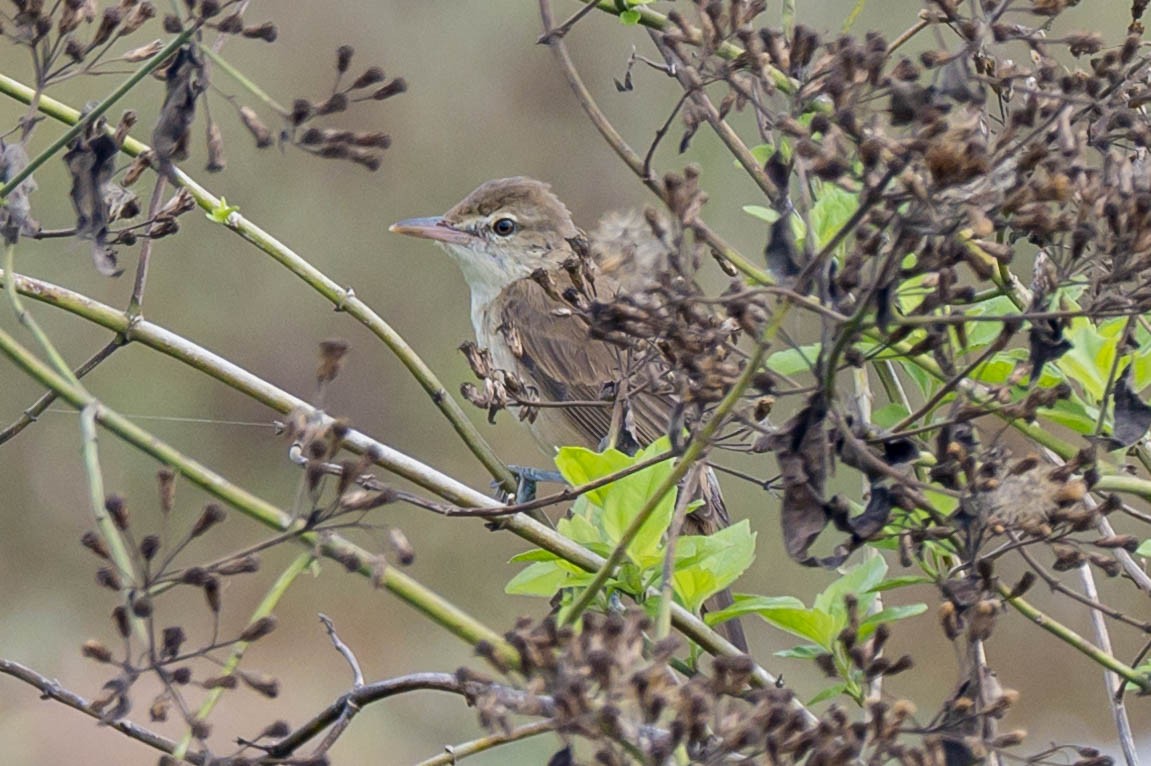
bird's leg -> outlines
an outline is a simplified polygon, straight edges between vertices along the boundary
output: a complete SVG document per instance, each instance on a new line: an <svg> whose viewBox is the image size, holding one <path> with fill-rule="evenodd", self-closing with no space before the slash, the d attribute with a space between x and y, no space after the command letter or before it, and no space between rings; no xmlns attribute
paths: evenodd
<svg viewBox="0 0 1151 766"><path fill-rule="evenodd" d="M538 482L567 483L559 471L524 466L510 465L508 467L517 480L517 486L514 500L516 504L531 502L536 498Z"/></svg>

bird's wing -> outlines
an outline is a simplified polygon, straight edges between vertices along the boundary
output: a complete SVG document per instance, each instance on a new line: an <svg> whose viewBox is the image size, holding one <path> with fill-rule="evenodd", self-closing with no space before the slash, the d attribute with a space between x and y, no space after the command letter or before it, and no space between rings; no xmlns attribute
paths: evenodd
<svg viewBox="0 0 1151 766"><path fill-rule="evenodd" d="M538 386L542 399L555 402L602 400L605 384L620 384L626 375L629 390L641 389L628 397L636 440L643 446L667 432L669 416L673 403L670 397L651 391L657 383L650 364L627 376L628 350L589 337L588 325L578 316L562 311L567 307L551 298L538 283L531 279L522 279L507 287L501 315L502 331L512 352L524 367L528 381ZM596 447L610 432L613 410L612 406L575 406L562 409L562 414L585 438L589 446Z"/></svg>

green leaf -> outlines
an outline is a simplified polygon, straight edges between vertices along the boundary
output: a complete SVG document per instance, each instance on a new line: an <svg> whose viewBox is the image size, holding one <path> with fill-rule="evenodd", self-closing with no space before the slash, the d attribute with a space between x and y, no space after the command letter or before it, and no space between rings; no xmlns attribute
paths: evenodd
<svg viewBox="0 0 1151 766"><path fill-rule="evenodd" d="M930 584L934 582L933 578L923 575L906 575L887 579L870 589L870 593L876 593L914 585L925 584Z"/></svg>
<svg viewBox="0 0 1151 766"><path fill-rule="evenodd" d="M541 549L533 549L514 555L509 561L509 563L549 561L554 561L558 559L558 556L552 552Z"/></svg>
<svg viewBox="0 0 1151 766"><path fill-rule="evenodd" d="M641 19L641 12L634 10L627 10L619 13L619 19L622 24L627 25L637 25Z"/></svg>
<svg viewBox="0 0 1151 766"><path fill-rule="evenodd" d="M827 184L822 186L818 198L809 213L809 220L816 237L816 250L822 249L843 227L859 207L858 195L844 190L834 185Z"/></svg>
<svg viewBox="0 0 1151 766"><path fill-rule="evenodd" d="M756 145L750 148L749 151L761 166L766 164L775 151L775 145L765 143Z"/></svg>
<svg viewBox="0 0 1151 766"><path fill-rule="evenodd" d="M745 520L707 536L684 536L677 541L675 570L673 576L676 592L689 609L696 612L706 599L733 583L754 561L756 534L751 532L749 522Z"/></svg>
<svg viewBox="0 0 1151 766"><path fill-rule="evenodd" d="M571 585L569 573L559 568L552 562L538 562L528 566L513 577L505 587L505 593L512 595L520 595L546 597L550 597L562 588Z"/></svg>
<svg viewBox="0 0 1151 766"><path fill-rule="evenodd" d="M603 530L599 540L615 545L638 513L669 476L673 468L670 459L586 493L587 500L603 510L598 514L588 514L587 525ZM556 465L569 483L578 485L612 474L668 450L669 440L665 436L632 457L612 448L600 453L577 447L564 447L556 454ZM627 554L632 561L649 567L660 560L662 539L674 511L675 492L666 492L628 547ZM586 536L589 531L586 527L581 534ZM587 544L587 537L579 538Z"/></svg>
<svg viewBox="0 0 1151 766"><path fill-rule="evenodd" d="M841 627L838 621L825 612L813 609L785 608L759 609L759 614L770 623L791 634L808 640L820 646L826 651L831 651L834 640Z"/></svg>
<svg viewBox="0 0 1151 766"><path fill-rule="evenodd" d="M828 653L819 646L811 645L802 645L791 648L774 652L774 656L784 658L803 659L808 660Z"/></svg>
<svg viewBox="0 0 1151 766"><path fill-rule="evenodd" d="M882 428L889 428L900 422L910 414L907 408L899 403L891 402L876 410L872 414L872 422Z"/></svg>
<svg viewBox="0 0 1151 766"><path fill-rule="evenodd" d="M924 603L890 606L866 617L860 624L858 635L860 639L865 639L874 633L879 624L897 621L916 616L925 612L928 606Z"/></svg>
<svg viewBox="0 0 1151 766"><path fill-rule="evenodd" d="M976 321L967 323L967 351L975 351L987 346L999 335L1001 328L1001 323L993 321ZM1018 310L1012 300L1006 296L999 296L974 304L966 309L966 314L970 316L989 316L994 317L1017 316Z"/></svg>
<svg viewBox="0 0 1151 766"><path fill-rule="evenodd" d="M1072 320L1070 329L1064 334L1073 347L1055 362L1056 366L1080 386L1093 402L1098 403L1102 398L1114 358L1117 338L1109 337L1109 333L1103 331L1107 322L1097 328L1089 319L1078 317Z"/></svg>
<svg viewBox="0 0 1151 766"><path fill-rule="evenodd" d="M769 355L765 363L769 369L782 375L791 376L810 371L820 352L821 344L810 344L795 348L782 350Z"/></svg>
<svg viewBox="0 0 1151 766"><path fill-rule="evenodd" d="M843 694L848 690L848 683L838 683L821 691L811 698L806 704L813 705L823 701L837 697Z"/></svg>
<svg viewBox="0 0 1151 766"><path fill-rule="evenodd" d="M1151 557L1151 539L1147 539L1142 542L1135 552L1135 555L1143 557Z"/></svg>
<svg viewBox="0 0 1151 766"><path fill-rule="evenodd" d="M706 618L713 618L720 622L733 618L753 613L758 613L766 609L787 608L805 609L804 603L797 598L790 596L777 596L773 597L736 594L733 599L734 603L725 609L709 613Z"/></svg>
<svg viewBox="0 0 1151 766"><path fill-rule="evenodd" d="M214 222L222 224L227 224L229 216L233 213L239 211L239 207L228 205L225 198L221 196L219 205L206 213L207 217Z"/></svg>
<svg viewBox="0 0 1151 766"><path fill-rule="evenodd" d="M773 223L781 217L779 212L771 208L755 205L746 205L741 208L746 213L768 223Z"/></svg>
<svg viewBox="0 0 1151 766"><path fill-rule="evenodd" d="M586 449L585 447L560 447L555 458L555 464L568 483L574 486L581 485L626 468L634 462L628 455L617 450L609 449L601 453ZM606 496L613 483L586 493L586 497L593 503L603 508Z"/></svg>
<svg viewBox="0 0 1151 766"><path fill-rule="evenodd" d="M835 615L842 615L846 618L846 607L843 599L849 594L857 597L860 609L865 611L874 599L873 588L884 580L887 570L887 564L883 557L876 555L868 558L849 570L826 587L814 600L813 608Z"/></svg>

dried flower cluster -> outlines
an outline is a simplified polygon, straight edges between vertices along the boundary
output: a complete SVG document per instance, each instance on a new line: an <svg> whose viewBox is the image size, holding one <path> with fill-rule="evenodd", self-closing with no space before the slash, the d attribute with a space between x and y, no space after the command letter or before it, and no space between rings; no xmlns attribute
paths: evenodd
<svg viewBox="0 0 1151 766"><path fill-rule="evenodd" d="M125 500L113 494L105 501L105 510L118 542L113 543L103 534L93 530L82 535L81 544L101 560L95 582L116 594L119 602L111 613L119 647L94 639L83 643L82 655L116 670L93 705L107 723L119 720L133 708L133 688L145 675L157 678L162 689L147 706L151 722L165 722L175 710L197 740L204 740L211 734L211 723L196 717L191 692L246 687L265 697L277 697L280 685L274 678L246 670L223 672L217 656L239 642L256 642L276 629L276 619L270 616L257 619L233 634L222 631L220 622L227 579L260 571L260 558L255 552L243 552L205 565L177 566L174 561L178 555L226 520L227 514L218 504L208 503L191 526L180 536L149 533L138 536ZM185 624L198 618L192 615L178 616L167 611L165 593L190 588L202 592L212 628L203 642L191 638L201 631ZM175 509L176 474L166 467L157 473L160 514L167 522ZM118 550L120 541L129 544L127 550Z"/></svg>
<svg viewBox="0 0 1151 766"><path fill-rule="evenodd" d="M980 711L958 692L932 722L921 723L914 706L905 700L870 702L866 720L857 720L835 705L817 719L799 708L791 691L780 688L755 688L751 683L753 665L750 657L716 657L710 671L684 678L670 664L678 644L674 638L650 644L651 622L639 609L622 614L586 614L579 629L560 628L550 619L538 624L523 619L505 638L516 648L520 662L516 684L501 683L466 668L456 674L470 686L481 724L493 732L512 732L516 716L547 717L567 744L552 763L572 763L585 743L593 749L596 764L668 763L678 748L685 748L693 763L805 763L811 766L890 761L913 766L944 766L957 751L977 756L1018 744L1022 736L1016 731L983 740L973 733L984 719L1001 719L1019 695L1002 690L994 707ZM860 644L844 636L851 662L874 678L894 674L912 665L908 657L892 660L880 657L887 630ZM492 655L487 655L500 671L508 672Z"/></svg>
<svg viewBox="0 0 1151 766"><path fill-rule="evenodd" d="M143 211L136 196L126 191L149 168L173 178L173 163L189 158L193 128L199 119L206 119L206 169L214 173L225 169L224 130L211 113L206 98L211 82L207 59L220 53L205 53L199 41L206 30L215 30L222 39L236 37L273 43L279 36L274 22L247 23L244 18L248 4L234 0L188 0L162 20L165 34L186 36L189 42L177 48L158 40L112 55L121 41L147 29L158 10L148 0L120 0L106 5L94 0L74 0L50 4L21 0L2 31L16 44L30 48L37 63L34 86L42 94L71 77L104 73L109 65L126 64L158 72L165 85L159 117L151 133L151 149L138 156L120 180L113 180L119 171L117 160L136 119L135 111L126 111L114 131L100 118L90 118L63 158L73 179L72 200L77 213L74 235L91 243L92 258L100 274L117 277L122 271L115 246L132 246L143 236L152 239L178 231L172 211L148 210L148 220L115 231L109 227L116 221L136 218ZM407 89L402 78L387 79L379 66L368 67L350 83L342 84L354 54L351 46L341 46L337 54L338 79L330 96L318 103L297 97L290 108L282 108L259 90L253 94L278 115L283 127L274 133L254 108L234 98L226 99L259 148L289 144L317 157L349 161L372 170L378 170L391 138L380 131L329 128L315 124L323 118L346 113L356 102L385 100ZM9 243L20 237L62 236L65 232L44 233L34 214L30 195L37 187L31 175L13 189L0 213L0 231ZM18 139L0 141L0 180L6 183L29 166L28 145L38 121L30 115L18 122Z"/></svg>

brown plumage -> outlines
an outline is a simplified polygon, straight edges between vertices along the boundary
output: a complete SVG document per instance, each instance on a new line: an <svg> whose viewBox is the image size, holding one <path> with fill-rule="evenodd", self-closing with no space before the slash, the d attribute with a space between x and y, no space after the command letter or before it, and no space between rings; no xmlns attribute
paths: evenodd
<svg viewBox="0 0 1151 766"><path fill-rule="evenodd" d="M485 182L441 217L406 220L394 225L391 230L437 241L456 259L471 289L472 319L478 345L489 350L494 367L512 372L537 390L541 401L578 403L568 407L541 407L531 426L534 436L550 455L558 446L572 445L590 448L645 446L667 432L674 403L662 378L668 369L658 354L638 343L628 349L590 337L586 322L572 306L541 285L549 282L561 292L573 283L565 265L590 252L595 296L608 299L622 289L635 291L654 278L653 271L665 267L666 256L644 221L619 215L607 218L599 233L589 239L574 223L565 205L540 181L519 177ZM713 473L708 469L697 493L706 504L685 518L685 534L708 534L728 525L729 519ZM737 622L726 623L729 638L745 651L747 645ZM626 407L620 407L604 397L607 391L623 392Z"/></svg>

